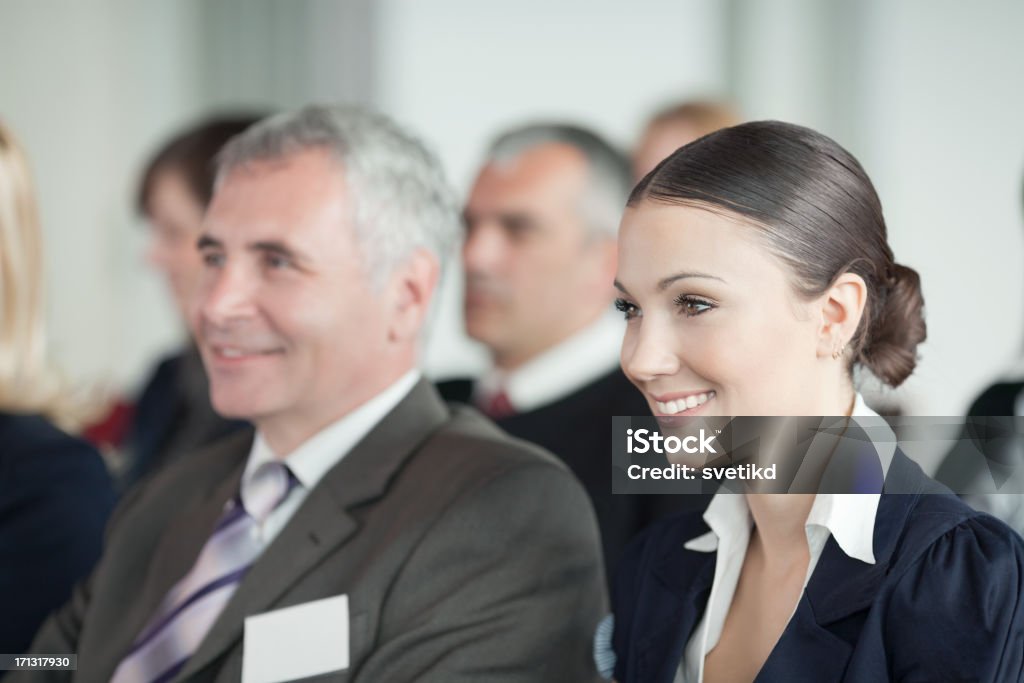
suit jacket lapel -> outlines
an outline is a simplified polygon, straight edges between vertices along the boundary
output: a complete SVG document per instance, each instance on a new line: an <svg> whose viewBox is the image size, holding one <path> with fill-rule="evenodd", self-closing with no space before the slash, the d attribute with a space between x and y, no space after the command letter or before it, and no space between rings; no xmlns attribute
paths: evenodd
<svg viewBox="0 0 1024 683"><path fill-rule="evenodd" d="M163 507L159 512L164 515L173 514L165 524L159 520L150 520L153 528L162 529L159 540L153 545L144 581L139 589L138 598L119 620L116 629L111 630L111 640L124 637L124 641L113 645L120 653L114 657L115 666L153 616L168 592L191 569L223 510L224 503L234 495L238 486L251 440L251 433L232 438L214 451L196 455L218 464L202 471L205 476L201 481L190 480L186 483L192 490L199 489L194 504L187 504L184 510L177 515Z"/></svg>
<svg viewBox="0 0 1024 683"><path fill-rule="evenodd" d="M672 683L688 641L706 606L714 575L716 554L686 550L684 544L687 539L668 534L663 541L668 543L668 547L652 568L656 580L650 583L652 594L642 596L640 601L647 609L636 615L636 621L649 625L645 636L637 643L637 680L664 683Z"/></svg>
<svg viewBox="0 0 1024 683"><path fill-rule="evenodd" d="M755 679L754 683L789 680L841 681L854 646L819 624L810 602L805 594L799 602L795 613Z"/></svg>
<svg viewBox="0 0 1024 683"><path fill-rule="evenodd" d="M913 465L899 450L893 456L885 486L899 490L901 494L883 494L880 498L875 520L873 547L876 563L869 565L846 555L839 547L834 538L829 539L805 592L817 622L823 626L868 608L873 601L893 559L893 554L916 502L922 483L911 469Z"/></svg>
<svg viewBox="0 0 1024 683"><path fill-rule="evenodd" d="M847 556L833 538L829 538L805 592L792 619L755 680L771 681L798 678L801 671L817 680L841 680L855 644L840 636L840 632L859 633L859 628L846 628L839 631L830 628L842 621L868 611L874 602L893 560L893 553L917 499L916 495L889 495L881 496L876 517L873 542L876 562L872 565ZM909 460L897 451L890 467L891 484L905 491L920 485L913 473L908 471Z"/></svg>
<svg viewBox="0 0 1024 683"><path fill-rule="evenodd" d="M356 533L358 525L347 509L380 496L406 460L448 418L448 411L429 382L421 380L399 404L340 462L332 468L309 494L296 513L251 569L183 672L181 678L186 679L225 652L242 637L245 618L268 610L311 569Z"/></svg>

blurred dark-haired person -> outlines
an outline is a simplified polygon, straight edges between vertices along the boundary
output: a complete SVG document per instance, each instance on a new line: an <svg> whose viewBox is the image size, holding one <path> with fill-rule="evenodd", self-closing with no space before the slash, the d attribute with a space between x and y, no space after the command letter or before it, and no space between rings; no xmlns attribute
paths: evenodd
<svg viewBox="0 0 1024 683"><path fill-rule="evenodd" d="M227 141L253 124L258 118L251 116L235 116L210 119L177 134L160 148L147 164L138 192L138 208L152 229L146 261L164 277L182 320L187 320L190 302L198 283L202 266L201 256L196 248L204 212L212 197L214 181L214 158ZM126 465L122 484L127 487L182 455L227 435L244 426L244 422L219 417L210 404L208 382L197 347L190 336L185 348L161 360L147 381L135 405L125 442Z"/></svg>
<svg viewBox="0 0 1024 683"><path fill-rule="evenodd" d="M987 387L974 399L967 412L968 424L956 443L944 459L934 477L955 490L966 492L964 500L977 509L993 514L1024 535L1024 494L1019 493L1024 485L1024 435L1007 420L986 420L986 418L1024 417L1024 356L1001 380ZM997 482L1001 491L1017 491L1018 493L999 492L993 488Z"/></svg>
<svg viewBox="0 0 1024 683"><path fill-rule="evenodd" d="M69 599L73 583L87 575L100 555L103 528L114 504L113 486L102 459L92 447L61 430L78 425L81 411L47 360L43 294L43 241L33 184L24 152L9 130L0 122L0 605L0 652L15 654L25 652L44 617Z"/></svg>
<svg viewBox="0 0 1024 683"><path fill-rule="evenodd" d="M596 650L603 669L621 683L797 681L874 683L880 681L1021 681L1024 672L1024 543L1006 524L969 508L898 450L893 437L879 434L867 441L876 452L877 492L764 494L748 486L741 493L718 492L704 514L681 514L654 525L630 546L613 589L613 629L600 628ZM623 368L658 416L872 416L854 386L852 371L860 365L894 388L911 375L925 330L918 274L893 259L879 200L860 163L833 140L803 127L768 120L724 129L680 149L634 189L620 229L619 306L628 320L622 355Z"/></svg>
<svg viewBox="0 0 1024 683"><path fill-rule="evenodd" d="M103 558L91 578L41 631L32 647L37 653L79 653L77 682L296 680L408 683L483 681L558 683L595 678L590 636L606 604L597 528L584 491L564 466L542 450L510 438L469 407L448 407L417 368L420 339L445 258L460 234L457 207L437 160L422 144L383 116L355 108L312 106L262 121L228 143L219 157L218 183L199 238L204 264L191 318L210 381L212 403L220 413L255 424L141 482L114 513ZM69 680L72 672L26 672L24 680Z"/></svg>
<svg viewBox="0 0 1024 683"><path fill-rule="evenodd" d="M611 570L628 540L656 516L657 497L612 495L610 420L615 415L645 414L645 402L618 368L618 352L624 326L612 307L618 221L631 185L626 157L595 133L570 125L534 124L504 133L491 145L464 209L466 231L462 254L466 280L464 311L467 333L488 348L494 365L479 380L453 380L439 384L445 398L474 403L510 434L540 445L558 455L580 479L593 501L602 535L606 566Z"/></svg>
<svg viewBox="0 0 1024 683"><path fill-rule="evenodd" d="M632 160L634 182L639 181L659 163L679 148L713 131L738 124L741 118L729 103L711 100L692 100L666 106L653 115L646 124L633 151Z"/></svg>

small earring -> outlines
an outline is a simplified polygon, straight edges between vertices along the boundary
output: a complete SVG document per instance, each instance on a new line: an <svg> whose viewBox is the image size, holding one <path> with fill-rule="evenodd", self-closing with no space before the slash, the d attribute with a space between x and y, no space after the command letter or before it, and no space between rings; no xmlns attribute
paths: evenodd
<svg viewBox="0 0 1024 683"><path fill-rule="evenodd" d="M846 346L845 344L841 344L838 348L833 350L832 355L833 360L837 360L844 354Z"/></svg>

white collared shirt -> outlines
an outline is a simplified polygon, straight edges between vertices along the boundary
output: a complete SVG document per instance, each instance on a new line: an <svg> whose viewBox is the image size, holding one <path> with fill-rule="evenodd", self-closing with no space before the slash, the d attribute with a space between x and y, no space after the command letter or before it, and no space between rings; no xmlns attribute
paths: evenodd
<svg viewBox="0 0 1024 683"><path fill-rule="evenodd" d="M274 509L259 528L258 532L264 545L268 545L285 526L311 491L328 471L340 462L363 437L410 392L422 375L415 368L404 375L390 386L354 410L318 432L282 458L298 482L284 501ZM244 504L256 471L263 463L282 460L270 447L261 433L257 431L241 481L241 496Z"/></svg>
<svg viewBox="0 0 1024 683"><path fill-rule="evenodd" d="M619 313L610 311L590 325L510 372L502 372L494 367L482 376L476 385L473 400L479 405L485 405L490 397L503 389L516 412L527 412L549 404L572 393L616 368L619 363L619 356L624 330L624 321Z"/></svg>
<svg viewBox="0 0 1024 683"><path fill-rule="evenodd" d="M712 499L703 516L711 531L685 543L687 549L700 552L716 552L716 566L710 596L702 617L688 642L675 679L676 683L702 683L706 656L718 644L737 586L749 542L753 523L744 494L718 493ZM841 550L850 557L874 565L873 545L874 529L880 493L865 494L817 494L805 525L810 557L803 585L805 590L830 536L834 537ZM885 476L896 448L896 436L886 427L882 427L880 417L865 404L862 397L857 394L852 417L873 418L868 425ZM881 438L876 438L878 429L889 432Z"/></svg>

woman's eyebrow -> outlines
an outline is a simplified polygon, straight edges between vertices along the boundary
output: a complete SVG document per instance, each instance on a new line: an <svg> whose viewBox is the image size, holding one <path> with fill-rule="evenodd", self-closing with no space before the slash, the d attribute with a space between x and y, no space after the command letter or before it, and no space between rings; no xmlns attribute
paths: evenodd
<svg viewBox="0 0 1024 683"><path fill-rule="evenodd" d="M711 279L726 283L724 279L717 276L704 273L694 272L681 272L661 279L658 284L658 290L662 291L678 280L692 278L698 278Z"/></svg>

